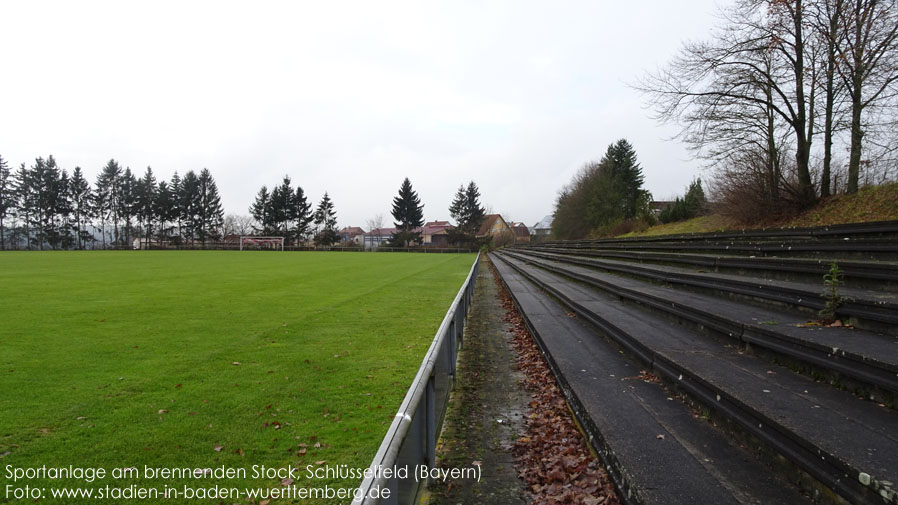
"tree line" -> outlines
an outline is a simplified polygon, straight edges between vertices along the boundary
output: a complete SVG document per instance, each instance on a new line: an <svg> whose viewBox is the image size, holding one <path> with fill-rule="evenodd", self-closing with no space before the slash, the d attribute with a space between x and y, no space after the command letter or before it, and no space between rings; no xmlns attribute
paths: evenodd
<svg viewBox="0 0 898 505"><path fill-rule="evenodd" d="M86 179L81 168L76 166L70 175L52 156L37 159L30 167L23 163L14 172L0 155L0 249L79 249L131 247L136 238L147 244L173 246L204 245L220 241L225 233L283 236L288 244L301 245L312 240L315 245L330 246L340 241L334 203L326 191L315 209L301 186L294 186L289 175L271 189L262 185L249 209L250 216L225 216L216 183L209 170L189 171L182 177L176 171L170 180L158 180L150 166L141 177L112 159L102 168L93 185ZM458 225L448 231L448 242L459 245L474 245L485 214L477 185L473 181L459 187L448 212ZM424 223L422 202L406 177L393 201L392 213L396 230L390 237L390 245L400 247L420 245L423 240L420 230Z"/></svg>
<svg viewBox="0 0 898 505"><path fill-rule="evenodd" d="M714 182L718 200L748 219L806 208L835 192L855 193L864 182L874 184L898 177L898 135L898 0L738 0L722 11L722 24L707 41L688 42L668 65L644 78L637 86L645 92L662 120L678 122L683 140L718 170Z"/></svg>
<svg viewBox="0 0 898 505"><path fill-rule="evenodd" d="M339 242L336 217L332 200L326 192L314 211L301 185L294 188L290 176L285 176L280 184L270 189L265 184L260 188L249 211L253 219L253 232L265 235L283 236L288 244L300 245L310 240L316 245L329 246ZM423 204L407 176L401 184L397 196L393 197L391 213L394 219L395 230L389 237L389 245L395 247L408 247L422 244L423 240L420 229L424 224ZM457 225L448 231L449 243L460 245L474 245L477 232L482 224L485 212L479 200L481 192L472 180L467 187L461 185L449 210ZM381 215L369 221L369 228L381 228L383 224Z"/></svg>
<svg viewBox="0 0 898 505"><path fill-rule="evenodd" d="M100 247L129 247L135 239L173 244L203 244L220 239L224 220L223 210L216 182L206 167L198 174L191 170L182 177L176 172L169 181L157 180L150 166L140 178L127 167L123 168L113 158L103 167L92 186L78 166L71 173L60 167L52 155L45 158L37 158L30 167L23 163L14 172L0 155L0 249L82 249Z"/></svg>
<svg viewBox="0 0 898 505"><path fill-rule="evenodd" d="M651 207L652 195L643 188L644 177L633 146L624 138L608 146L599 162L590 162L580 169L571 182L562 188L556 200L552 229L554 237L562 239L576 239L585 237L591 233L604 233L622 222L649 219L652 215Z"/></svg>

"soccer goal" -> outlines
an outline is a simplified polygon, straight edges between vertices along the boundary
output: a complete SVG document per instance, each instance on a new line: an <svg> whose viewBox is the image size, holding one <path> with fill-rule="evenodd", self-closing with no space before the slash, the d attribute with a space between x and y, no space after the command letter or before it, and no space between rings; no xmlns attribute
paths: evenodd
<svg viewBox="0 0 898 505"><path fill-rule="evenodd" d="M284 237L282 236L267 237L251 236L240 236L240 250L277 250L284 251Z"/></svg>

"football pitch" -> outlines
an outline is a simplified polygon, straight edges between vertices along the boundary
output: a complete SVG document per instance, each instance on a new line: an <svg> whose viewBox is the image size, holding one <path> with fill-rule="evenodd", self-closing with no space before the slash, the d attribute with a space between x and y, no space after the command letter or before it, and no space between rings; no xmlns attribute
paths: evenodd
<svg viewBox="0 0 898 505"><path fill-rule="evenodd" d="M339 469L365 468L371 461L442 319L471 267L474 254L187 251L87 251L83 252L8 252L0 254L0 479L0 502L32 502L9 492L26 487L43 489L41 501L55 503L83 501L49 497L51 488L105 489L107 499L115 489L155 489L160 496L146 495L134 503L163 503L162 492L175 492L175 503L190 502L178 492L186 486L208 493L213 486L279 488L354 488L361 479L340 475ZM271 503L335 503L346 500L281 498ZM154 476L152 469L200 471L189 475ZM246 497L200 500L195 503L247 503ZM105 469L105 478L86 479L83 469ZM120 496L104 503L132 501ZM285 467L297 470L294 475L284 475ZM237 471L237 475L219 477L225 471ZM18 479L17 470L33 474ZM261 466L280 470L265 473ZM324 469L313 476L306 470Z"/></svg>

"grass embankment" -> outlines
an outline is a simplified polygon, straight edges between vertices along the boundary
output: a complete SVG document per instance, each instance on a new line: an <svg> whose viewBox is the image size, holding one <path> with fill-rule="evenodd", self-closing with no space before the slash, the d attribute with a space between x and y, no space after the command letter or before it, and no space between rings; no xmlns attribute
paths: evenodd
<svg viewBox="0 0 898 505"><path fill-rule="evenodd" d="M640 232L627 233L624 237L671 235L679 234L713 232L731 229L749 229L771 227L804 227L879 221L898 220L898 182L863 188L853 195L837 195L823 200L810 209L791 219L777 222L761 222L748 226L731 222L722 216L713 214L678 222L657 225Z"/></svg>
<svg viewBox="0 0 898 505"><path fill-rule="evenodd" d="M473 255L234 252L25 252L0 254L0 451L3 487L10 483L5 467L63 466L116 468L135 467L243 468L250 474L252 465L275 467L335 466L366 467L379 445L445 313L471 266ZM17 482L45 487L65 485L84 488L138 484L143 487L236 485L281 486L280 479L107 479L90 484L71 480ZM354 487L357 479L296 480L296 485Z"/></svg>

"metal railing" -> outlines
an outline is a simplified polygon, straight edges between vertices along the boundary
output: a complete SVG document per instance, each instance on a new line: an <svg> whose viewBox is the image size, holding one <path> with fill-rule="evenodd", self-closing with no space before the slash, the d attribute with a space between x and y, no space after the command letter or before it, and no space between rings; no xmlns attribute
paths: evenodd
<svg viewBox="0 0 898 505"><path fill-rule="evenodd" d="M408 505L415 503L427 480L415 479L415 472L421 465L434 467L436 444L448 404L449 394L455 381L457 351L463 341L463 332L467 314L472 302L480 257L479 253L466 279L446 314L422 363L369 468L371 472L364 479L356 492L352 505Z"/></svg>
<svg viewBox="0 0 898 505"><path fill-rule="evenodd" d="M282 251L325 251L348 252L404 252L430 254L449 253L469 253L478 252L478 249L458 247L440 247L426 246L404 247L389 247L385 246L369 249L358 246L321 246L317 247L309 246L297 246L285 245ZM210 242L205 244L152 244L136 249L128 245L123 245L106 248L112 250L227 250L240 251L239 243ZM276 249L270 251L281 251L280 246Z"/></svg>

